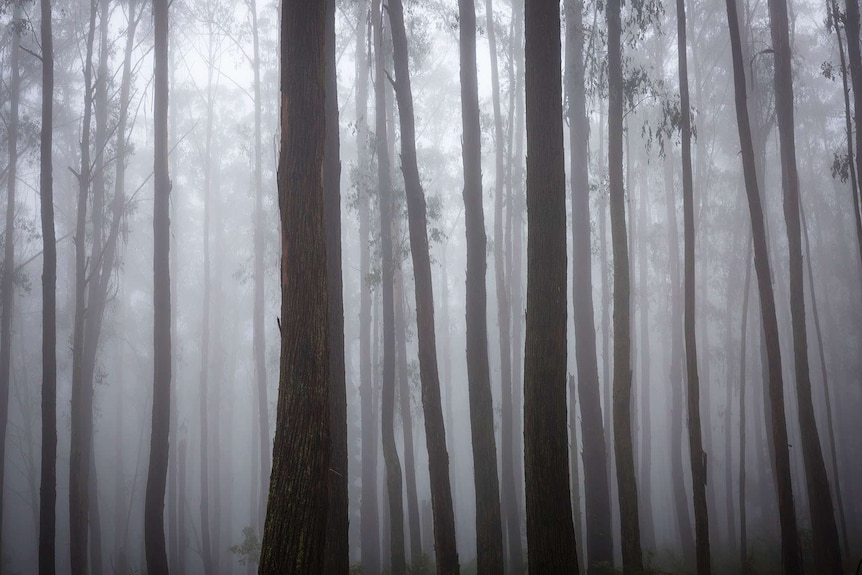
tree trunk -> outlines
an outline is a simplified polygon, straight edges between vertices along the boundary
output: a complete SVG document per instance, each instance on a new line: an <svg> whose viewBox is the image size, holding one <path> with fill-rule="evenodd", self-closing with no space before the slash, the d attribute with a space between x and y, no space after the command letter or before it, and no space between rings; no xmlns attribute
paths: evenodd
<svg viewBox="0 0 862 575"><path fill-rule="evenodd" d="M145 543L147 570L150 575L165 575L169 572L164 533L164 507L169 448L170 407L171 399L171 313L169 248L170 244L170 195L171 185L168 169L168 51L169 5L167 0L154 0L154 78L155 157L154 162L154 353L154 377L152 427L145 507Z"/></svg>
<svg viewBox="0 0 862 575"><path fill-rule="evenodd" d="M187 471L187 440L184 435L179 439L177 463L178 471L177 470L178 480L177 490L178 512L177 524L178 534L178 574L186 573L186 569L188 542L188 534L186 530L186 520L189 510L186 493L187 485L186 477Z"/></svg>
<svg viewBox="0 0 862 575"><path fill-rule="evenodd" d="M748 575L748 545L746 507L746 405L745 397L746 389L746 353L747 325L751 278L752 256L752 240L750 234L747 241L746 272L744 287L741 329L739 395L740 448L739 455L739 497L740 529L740 572L744 575Z"/></svg>
<svg viewBox="0 0 862 575"><path fill-rule="evenodd" d="M279 160L278 181L282 236L281 282L282 286L281 328L282 332L280 381L270 494L261 551L260 574L286 573L311 574L322 572L326 544L330 450L329 288L327 261L324 184L321 175L324 166L326 70L326 8L323 2L310 3L299 0L288 0L283 3L281 25L281 142Z"/></svg>
<svg viewBox="0 0 862 575"><path fill-rule="evenodd" d="M55 548L56 531L57 399L57 331L56 306L57 256L53 198L53 162L52 157L54 82L54 63L51 0L41 0L42 90L40 157L40 203L43 244L42 299L43 318L42 323L42 427L39 520L39 575L54 575L56 569ZM5 446L5 430L3 440Z"/></svg>
<svg viewBox="0 0 862 575"><path fill-rule="evenodd" d="M566 31L566 87L571 164L570 168L572 209L573 281L572 285L578 390L581 409L583 446L586 529L586 563L589 572L594 572L600 563L613 565L613 545L605 431L602 419L601 394L597 358L595 324L592 291L592 280L589 166L589 123L586 113L586 101L584 83L584 45L582 11L582 3L575 0L565 0Z"/></svg>
<svg viewBox="0 0 862 575"><path fill-rule="evenodd" d="M579 442L577 430L577 416L578 412L576 387L574 374L568 376L568 417L569 439L569 460L570 486L573 517L574 534L577 547L583 549L582 516L582 505L580 497L580 466L579 462L580 456ZM578 572L585 572L583 550L578 559Z"/></svg>
<svg viewBox="0 0 862 575"><path fill-rule="evenodd" d="M395 356L394 295L394 271L392 238L391 173L386 121L386 89L383 17L380 0L372 0L372 17L374 25L375 67L376 136L378 163L378 194L381 238L380 245L382 262L383 350L382 394L381 401L383 455L385 464L390 526L390 562L392 575L403 575L406 571L406 563L403 521L402 471L394 433Z"/></svg>
<svg viewBox="0 0 862 575"><path fill-rule="evenodd" d="M407 37L401 0L390 0L388 7L392 31L395 78L395 90L400 118L402 170L404 177L407 200L410 241L413 262L420 372L432 500L434 515L435 547L438 575L459 573L445 429L441 405L434 322L433 292L427 230L425 197L420 180L416 155L415 123L413 109L413 100L409 74ZM377 82L383 83L382 70Z"/></svg>
<svg viewBox="0 0 862 575"><path fill-rule="evenodd" d="M464 176L463 192L467 255L466 284L466 348L476 510L477 573L500 573L504 572L502 531L493 402L488 357L487 328L486 258L487 244L484 222L481 159L481 135L479 118L478 85L476 61L476 20L474 0L459 0L460 76L463 132L462 153Z"/></svg>
<svg viewBox="0 0 862 575"><path fill-rule="evenodd" d="M781 362L774 294L771 281L764 217L758 186L754 152L746 100L745 74L736 4L736 0L726 0L728 22L730 34L733 63L737 122L742 152L743 169L753 233L755 264L760 300L764 336L768 358L769 396L771 426L781 529L782 565L785 574L794 575L802 572L800 549L792 490Z"/></svg>
<svg viewBox="0 0 862 575"><path fill-rule="evenodd" d="M858 0L845 0L846 6L846 15L845 24L847 36L848 56L853 93L854 108L857 112L856 123L856 156L854 157L851 147L851 135L848 131L848 153L851 165L855 162L855 173L857 177L862 177L862 138L862 130L859 130L859 119L858 115L862 109L862 53L860 53L860 13ZM862 264L862 212L860 212L860 192L858 188L859 184L858 179L853 186L854 218L856 227L857 243L860 254L860 264ZM847 95L846 83L844 87L845 99ZM850 106L845 100L845 107ZM839 36L839 47L841 42ZM836 21L836 31L838 26ZM846 82L846 73L844 77Z"/></svg>
<svg viewBox="0 0 862 575"><path fill-rule="evenodd" d="M545 0L528 0L525 9L525 38L527 161L528 268L524 379L524 424L528 559L529 573L559 572L578 573L578 563L572 515L568 470L568 436L566 414L566 267L565 165L563 144L560 17L559 3Z"/></svg>
<svg viewBox="0 0 862 575"><path fill-rule="evenodd" d="M326 130L323 172L327 267L329 331L329 386L331 450L328 476L328 513L324 572L336 575L349 573L348 510L348 468L347 407L345 362L341 229L341 193L340 184L341 172L336 63L335 0L326 0L325 49L326 54L325 121Z"/></svg>
<svg viewBox="0 0 862 575"><path fill-rule="evenodd" d="M506 535L507 555L507 573L519 573L523 568L523 553L520 534L520 520L517 502L513 445L514 430L513 425L513 392L511 340L511 314L509 292L506 276L508 270L504 257L503 213L505 175L504 170L504 148L503 124L500 99L500 84L497 53L496 30L493 15L493 0L486 0L486 27L490 54L495 146L495 166L494 259L499 335L502 404L500 429L501 437L501 476L500 481L501 513ZM512 133L512 121L510 120L510 137Z"/></svg>
<svg viewBox="0 0 862 575"><path fill-rule="evenodd" d="M362 464L360 514L360 546L363 571L371 575L378 575L380 571L380 542L377 489L377 423L374 413L374 387L371 362L371 291L367 281L370 272L369 219L369 197L370 189L366 169L369 164L368 153L368 63L366 43L368 27L368 0L361 0L358 4L358 21L356 45L357 60L356 113L356 130L357 162L362 174L357 183L359 221L360 267L359 351L360 383L361 460Z"/></svg>
<svg viewBox="0 0 862 575"><path fill-rule="evenodd" d="M680 86L684 231L684 332L686 359L688 432L695 519L695 541L697 574L708 575L711 571L709 529L706 490L706 454L703 449L700 406L700 390L697 353L695 316L696 304L694 205L691 156L691 125L687 66L686 17L684 0L676 0L678 47L678 67ZM707 421L709 426L709 411L707 410Z"/></svg>
<svg viewBox="0 0 862 575"><path fill-rule="evenodd" d="M841 550L830 489L813 407L805 316L803 265L799 196L799 183L796 160L793 92L788 18L786 0L769 0L769 7L771 36L774 52L774 84L776 117L778 122L785 220L787 229L789 260L789 282L798 416L801 433L803 456L811 521L812 542L816 569L823 573L840 573L842 569Z"/></svg>

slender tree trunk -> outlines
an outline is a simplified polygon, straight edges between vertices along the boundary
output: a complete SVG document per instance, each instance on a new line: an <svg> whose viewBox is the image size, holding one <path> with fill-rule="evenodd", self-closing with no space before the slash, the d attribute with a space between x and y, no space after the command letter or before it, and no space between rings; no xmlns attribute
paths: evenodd
<svg viewBox="0 0 862 575"><path fill-rule="evenodd" d="M627 242L623 172L623 79L622 72L620 0L609 0L606 5L608 28L608 75L609 81L608 138L608 153L611 229L614 269L614 328L613 411L615 455L620 504L621 539L624 575L639 573L643 567L640 538L638 498L633 456L630 407L631 397L631 347L629 258Z"/></svg>
<svg viewBox="0 0 862 575"><path fill-rule="evenodd" d="M487 329L486 258L487 246L484 222L481 162L481 134L479 122L478 84L476 62L476 20L474 0L459 0L460 75L463 131L462 152L464 175L464 187L463 191L467 254L466 287L466 335L468 384L476 507L477 573L503 573L503 546L493 402L488 357Z"/></svg>
<svg viewBox="0 0 862 575"><path fill-rule="evenodd" d="M383 327L383 367L381 408L382 422L382 441L386 475L390 529L390 567L393 575L403 575L406 571L406 563L403 520L402 472L394 432L395 357L394 294L394 271L392 238L391 173L386 121L386 86L383 17L380 0L372 0L372 17L374 25L375 67L376 136L378 163L378 194L381 238Z"/></svg>
<svg viewBox="0 0 862 575"><path fill-rule="evenodd" d="M84 74L84 111L81 134L81 167L78 177L79 188L78 193L75 240L75 268L76 278L75 301L75 315L73 333L73 379L72 384L69 497L71 561L70 566L72 575L84 575L88 573L89 491L90 453L93 422L93 397L92 378L87 386L84 355L87 276L86 239L86 218L87 202L91 177L90 150L90 134L92 119L94 89L93 84L93 48L98 0L91 1Z"/></svg>
<svg viewBox="0 0 862 575"><path fill-rule="evenodd" d="M154 377L152 427L145 507L145 543L147 570L150 575L165 575L169 572L164 533L164 507L169 448L170 407L171 399L171 313L169 248L170 244L170 195L171 185L168 169L168 51L169 5L167 0L154 0L153 10L154 16L155 67L154 98L155 137L154 188Z"/></svg>
<svg viewBox="0 0 862 575"><path fill-rule="evenodd" d="M688 432L695 518L695 539L697 571L699 575L708 575L711 571L709 529L706 490L706 454L703 449L700 406L700 386L699 381L695 318L696 303L694 206L691 155L691 126L687 64L686 19L684 0L677 0L678 65L679 69L681 120L684 230L684 331L686 358ZM707 409L707 421L710 416Z"/></svg>
<svg viewBox="0 0 862 575"><path fill-rule="evenodd" d="M799 183L796 160L790 39L786 0L769 0L770 27L774 54L774 83L776 116L779 129L779 135L785 220L787 228L789 259L789 282L798 416L800 425L807 491L812 524L811 529L816 569L823 573L840 573L842 569L841 550L830 489L813 407L806 326L804 292L804 278L800 216Z"/></svg>
<svg viewBox="0 0 862 575"><path fill-rule="evenodd" d="M362 456L360 515L360 546L363 571L371 575L378 575L380 571L380 542L377 489L377 421L374 414L374 386L371 365L371 294L368 278L370 271L369 227L370 223L369 197L370 189L367 177L363 177L358 180L360 263L359 357L360 371L360 408ZM358 22L356 46L357 60L356 133L357 157L360 174L367 176L369 163L368 154L368 63L366 43L368 24L368 0L361 0L358 4Z"/></svg>
<svg viewBox="0 0 862 575"><path fill-rule="evenodd" d="M511 341L511 314L509 288L506 280L507 268L504 257L503 212L503 199L505 178L504 169L504 147L503 124L500 99L500 83L497 53L496 30L493 15L493 0L486 0L486 27L489 45L491 68L495 147L495 173L494 260L499 334L502 408L501 413L501 476L500 480L501 510L506 535L507 555L507 573L519 573L523 568L523 553L520 534L520 522L514 471L513 435L513 391ZM510 120L510 136L513 131Z"/></svg>
<svg viewBox="0 0 862 575"><path fill-rule="evenodd" d="M579 442L577 430L577 416L578 412L576 387L574 374L568 376L568 417L569 439L569 460L570 486L575 539L577 547L584 550L582 527L582 505L580 497L580 466L579 462L580 456ZM585 572L583 551L578 557L578 572Z"/></svg>
<svg viewBox="0 0 862 575"><path fill-rule="evenodd" d="M855 157L851 148L851 134L852 128L848 128L848 154L851 165L855 164L855 175L862 178L862 130L859 130L859 115L862 110L862 54L860 48L860 13L858 0L845 0L846 8L846 15L845 24L847 36L848 56L853 95L854 109L857 115L856 120L856 147L857 153ZM856 226L857 242L860 255L860 264L862 264L862 214L860 204L860 198L859 183L857 179L853 188L854 212L854 218ZM846 72L844 76L845 107L849 110L849 103L847 101ZM843 49L841 53L843 69ZM841 46L840 36L838 45ZM849 111L847 120L849 124ZM836 31L838 26L836 21Z"/></svg>
<svg viewBox="0 0 862 575"><path fill-rule="evenodd" d="M754 152L746 100L745 74L736 4L736 0L726 0L728 22L730 34L733 63L737 122L739 133L745 182L753 233L755 263L761 306L761 312L765 342L767 350L772 436L781 529L782 563L784 574L795 575L802 572L801 558L791 480L784 397L783 382L774 295L771 280L763 212L758 186Z"/></svg>
<svg viewBox="0 0 862 575"><path fill-rule="evenodd" d="M528 265L524 384L524 424L528 559L529 573L559 572L578 573L578 563L572 515L568 470L568 437L566 415L566 268L565 165L563 144L560 18L559 3L545 0L529 0L525 9L525 39L527 158Z"/></svg>
<svg viewBox="0 0 862 575"><path fill-rule="evenodd" d="M330 456L330 381L329 298L325 214L325 187L321 175L325 162L326 28L326 7L324 2L309 3L299 0L287 0L282 4L281 35L281 138L278 185L282 230L281 284L282 288L281 328L282 332L281 365L276 432L273 454L273 468L259 573L264 574L286 573L311 574L322 572L326 545Z"/></svg>
<svg viewBox="0 0 862 575"><path fill-rule="evenodd" d="M189 509L186 493L187 485L186 477L187 471L187 440L184 434L179 440L177 461L178 473L177 497L178 505L178 516L177 520L178 538L178 574L186 573L186 569L188 542L188 533L186 530L186 518L188 517Z"/></svg>
<svg viewBox="0 0 862 575"><path fill-rule="evenodd" d="M265 303L264 295L265 281L265 238L266 234L263 202L264 192L262 177L262 114L263 100L260 73L260 50L256 0L248 0L252 18L254 93L254 119L255 123L254 164L255 197L254 220L254 257L253 348L256 384L257 410L256 414L260 451L260 492L256 520L253 524L259 531L266 513L266 501L270 477L271 440L268 415L269 415L266 366L266 339L264 325Z"/></svg>
<svg viewBox="0 0 862 575"><path fill-rule="evenodd" d="M586 562L589 572L595 572L598 564L613 565L613 545L605 431L602 419L601 394L597 358L592 282L589 164L589 123L586 113L586 103L584 83L584 48L582 3L575 0L565 0L566 31L566 87L571 164L570 168L572 209L573 281L572 285L578 390L581 409L583 443L586 526Z"/></svg>
<svg viewBox="0 0 862 575"><path fill-rule="evenodd" d="M349 571L348 512L348 467L347 406L345 364L341 230L341 193L340 184L341 172L336 63L335 0L326 0L325 44L326 72L325 103L325 146L323 172L326 237L329 331L329 387L331 450L328 477L328 513L324 573L347 575Z"/></svg>
<svg viewBox="0 0 862 575"><path fill-rule="evenodd" d="M740 572L744 575L748 575L748 550L746 492L746 403L745 399L746 389L746 348L748 312L751 280L752 252L753 246L750 234L747 241L746 272L743 299L740 353L739 404L740 439L739 462L739 497L740 527Z"/></svg>
<svg viewBox="0 0 862 575"><path fill-rule="evenodd" d="M40 204L43 245L42 296L43 319L42 324L42 433L39 520L39 575L54 575L56 568L56 503L57 481L56 475L57 455L57 333L56 305L57 256L53 198L53 162L52 155L53 133L54 63L51 0L41 0L42 90L40 168ZM3 441L5 445L5 424Z"/></svg>
<svg viewBox="0 0 862 575"><path fill-rule="evenodd" d="M445 430L441 405L435 336L433 294L426 216L425 196L420 181L416 153L415 123L413 109L413 98L409 74L407 37L401 0L390 0L388 7L392 31L395 78L395 90L400 118L402 170L404 177L407 200L410 241L413 262L420 372L432 500L434 515L435 547L438 575L459 573L459 569Z"/></svg>

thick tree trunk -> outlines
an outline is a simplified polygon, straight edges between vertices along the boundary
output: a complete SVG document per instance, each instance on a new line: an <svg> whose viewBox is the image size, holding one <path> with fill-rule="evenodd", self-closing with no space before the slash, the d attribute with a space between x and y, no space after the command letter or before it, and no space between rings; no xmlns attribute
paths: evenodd
<svg viewBox="0 0 862 575"><path fill-rule="evenodd" d="M529 573L561 572L578 573L578 563L572 515L568 471L568 435L566 415L566 254L565 177L562 106L560 14L558 1L528 0L525 10L525 33L528 251L527 302L524 372L524 425L528 560Z"/></svg>
<svg viewBox="0 0 862 575"><path fill-rule="evenodd" d="M145 545L147 570L150 575L165 575L169 573L164 530L164 509L169 447L171 368L171 313L169 248L170 244L170 195L171 185L168 169L168 51L169 5L167 0L153 0L155 53L154 114L155 122L154 199L154 377L152 426L145 506Z"/></svg>
<svg viewBox="0 0 862 575"><path fill-rule="evenodd" d="M329 326L329 408L331 448L328 478L328 513L324 573L347 575L349 571L348 510L348 468L347 407L345 362L341 229L341 191L340 186L341 170L336 65L335 0L326 0L326 38L325 42L326 74L325 101L325 146L323 171L327 274L329 294L328 306Z"/></svg>
<svg viewBox="0 0 862 575"><path fill-rule="evenodd" d="M745 80L745 65L743 60L736 4L736 0L726 0L733 64L737 122L739 133L744 176L752 226L756 272L761 305L761 312L768 363L770 416L781 529L782 563L784 574L795 575L802 572L801 556L792 491L781 363L774 295L771 280L763 210L760 198L747 104Z"/></svg>
<svg viewBox="0 0 862 575"><path fill-rule="evenodd" d="M460 75L463 135L462 142L462 156L464 175L464 187L463 191L467 254L466 287L466 348L476 510L477 573L500 573L504 572L502 531L493 402L488 355L487 330L486 258L487 244L484 222L481 159L481 135L479 118L478 85L476 61L476 20L474 0L459 0Z"/></svg>
<svg viewBox="0 0 862 575"><path fill-rule="evenodd" d="M39 515L39 575L54 575L56 568L56 503L57 481L56 475L57 455L57 333L56 305L57 256L53 198L53 163L52 159L54 80L54 63L51 0L41 0L42 90L40 157L40 204L43 245L42 296L43 319L42 324L42 396L41 400L42 418L41 465Z"/></svg>
<svg viewBox="0 0 862 575"><path fill-rule="evenodd" d="M691 122L688 83L685 0L677 0L678 69L680 84L684 231L684 331L686 358L688 432L695 519L695 542L697 571L699 575L708 575L711 571L708 513L706 491L706 454L703 449L701 423L700 390L697 353L695 316L696 304L694 205L691 154ZM708 423L710 413L706 410Z"/></svg>
<svg viewBox="0 0 862 575"><path fill-rule="evenodd" d="M420 372L433 510L437 569L440 575L458 573L459 569L445 430L441 405L435 336L433 294L427 227L425 198L420 179L416 154L415 122L413 110L413 98L409 74L407 37L401 0L390 0L388 7L392 31L395 78L395 90L400 118L402 170L404 177L407 200L410 242L413 262Z"/></svg>
<svg viewBox="0 0 862 575"><path fill-rule="evenodd" d="M186 492L187 486L187 438L184 436L179 439L177 462L177 491L178 513L177 523L178 535L178 574L186 573L186 569L188 542L188 533L186 530L186 520L189 509Z"/></svg>
<svg viewBox="0 0 862 575"><path fill-rule="evenodd" d="M394 290L394 270L392 238L391 173L386 121L386 92L385 59L382 0L372 0L372 18L374 25L375 69L376 138L378 162L378 194L381 238L380 245L382 264L383 364L381 402L382 430L382 443L386 474L390 530L390 567L393 575L403 575L406 571L406 560L403 521L402 471L394 433L395 360Z"/></svg>
<svg viewBox="0 0 862 575"><path fill-rule="evenodd" d="M313 574L322 572L326 544L330 451L329 284L327 274L327 261L324 184L322 178L326 126L324 106L326 91L326 8L323 2L310 3L299 0L287 0L282 4L281 35L281 140L278 177L279 199L282 227L282 250L281 367L272 477L261 553L260 574L280 573Z"/></svg>
<svg viewBox="0 0 862 575"><path fill-rule="evenodd" d="M586 561L589 572L594 572L599 564L613 565L613 542L611 525L610 486L608 475L605 431L602 419L601 394L597 358L595 324L592 291L592 266L589 170L589 124L586 112L586 101L584 83L584 48L582 3L575 0L565 0L566 31L566 87L571 164L570 168L572 209L573 281L572 285L578 390L581 412L583 447L586 531Z"/></svg>
<svg viewBox="0 0 862 575"><path fill-rule="evenodd" d="M840 573L842 569L841 550L828 478L814 412L811 387L805 312L802 245L799 198L799 181L796 162L793 90L788 18L786 0L769 0L771 38L774 51L774 83L775 105L779 136L785 221L787 229L789 260L789 281L798 418L801 432L802 448L811 521L812 542L816 569L823 573Z"/></svg>

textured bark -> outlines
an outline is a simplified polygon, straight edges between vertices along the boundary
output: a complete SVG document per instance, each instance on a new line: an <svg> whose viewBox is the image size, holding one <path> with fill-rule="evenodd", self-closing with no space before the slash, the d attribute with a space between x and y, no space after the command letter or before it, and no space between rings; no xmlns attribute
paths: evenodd
<svg viewBox="0 0 862 575"><path fill-rule="evenodd" d="M341 192L340 188L341 168L339 145L339 117L336 68L335 0L326 0L326 27L325 145L323 170L327 274L328 289L329 343L329 407L331 448L328 478L328 511L324 573L347 575L350 569L349 561L348 470L347 406L345 364L341 231Z"/></svg>
<svg viewBox="0 0 862 575"><path fill-rule="evenodd" d="M586 561L589 573L598 570L597 564L613 565L613 543L611 526L610 495L604 425L602 418L592 287L592 272L589 183L589 124L587 116L584 82L584 48L582 3L575 0L565 0L566 29L566 88L571 161L570 171L572 212L573 278L572 286L578 390L581 412L583 448L586 531Z"/></svg>
<svg viewBox="0 0 862 575"><path fill-rule="evenodd" d="M376 141L378 161L378 197L380 222L382 271L383 359L381 403L382 429L382 443L385 466L390 532L389 542L391 571L393 575L403 575L406 571L406 560L403 521L402 471L394 433L394 406L395 384L394 269L392 239L391 172L386 121L386 87L382 0L372 0L372 18L374 25L375 67L375 95Z"/></svg>
<svg viewBox="0 0 862 575"><path fill-rule="evenodd" d="M56 302L57 262L56 238L54 216L52 143L53 137L54 65L51 0L41 0L42 91L40 157L40 205L43 246L42 293L42 396L41 401L42 419L41 466L39 515L39 575L54 575L56 568L56 503L57 481L56 475L57 455L57 338Z"/></svg>
<svg viewBox="0 0 862 575"><path fill-rule="evenodd" d="M504 572L502 530L493 401L490 382L490 370L488 358L487 327L486 258L487 244L484 222L481 162L481 135L479 118L478 85L476 59L476 16L474 0L459 0L460 85L463 134L462 143L462 156L464 175L464 187L463 191L467 257L466 282L466 349L476 511L477 574Z"/></svg>
<svg viewBox="0 0 862 575"><path fill-rule="evenodd" d="M708 575L711 569L708 513L706 491L706 454L703 449L700 406L700 385L699 381L695 318L696 302L694 205L691 154L691 122L688 83L685 0L676 0L677 16L678 62L681 117L684 232L684 333L686 358L688 439L692 477L693 499L695 519L695 543L697 574ZM708 421L710 411L705 409Z"/></svg>
<svg viewBox="0 0 862 575"><path fill-rule="evenodd" d="M360 262L359 358L360 372L360 410L362 457L360 517L360 539L361 561L365 573L376 575L380 572L380 541L377 488L377 423L374 413L374 389L371 364L371 292L367 281L370 272L369 219L369 192L367 180L361 179L358 183ZM358 167L363 168L368 166L368 60L367 56L368 0L361 0L358 4L358 21L356 45L357 60L356 113L356 138Z"/></svg>
<svg viewBox="0 0 862 575"><path fill-rule="evenodd" d="M631 346L629 257L627 239L623 174L623 79L622 74L620 0L611 0L607 3L609 100L608 119L608 154L611 232L614 268L613 321L614 339L613 392L613 415L615 458L619 496L623 573L628 575L640 572L643 566L640 538L637 485L635 476L631 424Z"/></svg>
<svg viewBox="0 0 862 575"><path fill-rule="evenodd" d="M527 513L528 569L530 573L561 572L578 573L578 563L572 515L568 470L568 435L566 415L566 257L565 172L563 142L560 17L559 3L547 0L528 0L525 9L526 127L527 131L527 213L528 217L527 300L524 375L524 421L526 504Z"/></svg>
<svg viewBox="0 0 862 575"><path fill-rule="evenodd" d="M511 335L511 311L507 273L509 269L504 258L503 210L505 174L504 169L504 147L503 124L500 100L500 85L496 36L493 15L493 0L486 0L486 26L490 54L495 146L494 227L494 257L499 337L501 381L501 444L500 448L501 464L500 490L501 500L501 516L505 530L507 549L506 561L507 573L520 573L523 568L523 553L520 532L520 515L517 503L513 441L514 432L513 425L513 393ZM510 137L509 146L511 149L512 125L512 111L510 108Z"/></svg>
<svg viewBox="0 0 862 575"><path fill-rule="evenodd" d="M400 118L402 171L404 177L407 200L409 233L413 263L420 373L427 445L434 524L437 571L440 575L459 573L446 437L441 404L435 335L433 293L427 226L425 198L419 175L416 152L415 124L412 92L409 74L407 37L401 0L390 0L388 8L392 28L393 52L395 75L395 90ZM380 84L384 81L379 75Z"/></svg>
<svg viewBox="0 0 862 575"><path fill-rule="evenodd" d="M774 57L774 88L777 124L779 129L779 144L782 172L782 184L789 257L789 282L797 403L808 499L811 518L811 529L815 568L822 573L842 573L841 550L828 478L813 406L808 350L804 290L804 274L800 215L799 182L796 159L793 90L789 28L786 0L769 0L770 27Z"/></svg>
<svg viewBox="0 0 862 575"><path fill-rule="evenodd" d="M860 13L858 0L845 0L846 6L846 12L845 27L847 35L847 53L849 64L853 95L854 108L857 112L856 120L856 155L853 154L851 140L852 127L848 127L848 153L851 165L855 163L855 171L856 179L862 175L862 130L859 130L859 122L858 111L862 110L862 54L860 48ZM857 245L860 255L860 264L862 264L862 213L860 205L860 195L858 178L853 185L854 216L857 238ZM842 74L844 80L845 106L848 110L847 121L849 125L849 104L846 100L848 93L846 86L846 74ZM840 35L838 44L841 46ZM843 49L841 55L843 61ZM836 31L838 26L836 22Z"/></svg>
<svg viewBox="0 0 862 575"><path fill-rule="evenodd" d="M144 535L147 570L150 575L167 575L169 571L164 530L164 509L169 447L171 368L171 312L169 248L170 244L170 195L171 185L168 168L168 47L169 5L167 0L153 0L154 28L154 119L155 123L154 136L154 264L154 370L153 405L149 464L146 490Z"/></svg>
<svg viewBox="0 0 862 575"><path fill-rule="evenodd" d="M770 414L768 427L772 429L772 446L778 495L781 530L782 567L785 574L794 575L802 572L800 549L792 490L782 374L775 301L771 280L764 216L758 185L754 150L748 113L745 80L745 65L743 60L736 4L736 0L726 0L727 14L732 51L737 122L742 153L742 164L752 226L756 274L761 305L761 315L767 355Z"/></svg>
<svg viewBox="0 0 862 575"><path fill-rule="evenodd" d="M323 170L325 133L326 3L287 0L282 4L281 35L281 141L279 159L278 184L282 234L281 283L282 287L281 362L276 432L273 453L273 467L261 554L259 574L281 573L312 574L323 571L327 524L330 451L329 287L328 282Z"/></svg>
<svg viewBox="0 0 862 575"><path fill-rule="evenodd" d="M263 202L264 190L262 180L262 114L263 100L260 73L260 58L259 35L257 20L256 0L249 0L252 21L254 92L254 128L255 132L254 153L255 206L254 211L254 245L253 346L256 386L257 410L256 414L259 449L260 483L258 507L253 524L259 530L266 512L266 500L270 476L271 447L266 366L266 339L264 325L265 302L264 298L265 278L265 238L266 234Z"/></svg>

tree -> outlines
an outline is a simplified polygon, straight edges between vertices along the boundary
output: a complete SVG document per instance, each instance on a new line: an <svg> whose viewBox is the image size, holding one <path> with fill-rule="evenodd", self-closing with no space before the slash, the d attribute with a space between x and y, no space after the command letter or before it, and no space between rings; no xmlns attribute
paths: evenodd
<svg viewBox="0 0 862 575"><path fill-rule="evenodd" d="M478 573L503 573L503 546L496 444L494 426L494 411L488 357L487 332L486 257L487 244L484 223L481 160L481 134L479 122L478 82L476 64L476 16L474 0L459 0L460 85L463 134L462 151L464 178L463 191L467 254L466 287L466 347L476 509L477 565Z"/></svg>
<svg viewBox="0 0 862 575"><path fill-rule="evenodd" d="M323 172L327 263L329 334L329 386L331 449L328 478L328 513L324 572L345 575L349 572L348 509L347 401L346 396L341 235L341 197L340 186L341 168L339 148L339 119L336 68L335 0L326 0L325 42L326 74L325 125L326 131Z"/></svg>
<svg viewBox="0 0 862 575"><path fill-rule="evenodd" d="M154 60L155 92L154 115L155 120L154 201L153 233L154 239L154 376L152 426L145 506L145 546L147 570L151 575L165 575L169 572L164 529L164 509L169 447L171 389L171 352L170 241L170 195L171 185L168 169L168 47L169 9L168 0L154 0Z"/></svg>
<svg viewBox="0 0 862 575"><path fill-rule="evenodd" d="M860 49L860 13L858 0L845 0L846 8L845 28L847 35L847 53L853 92L854 110L862 110L862 49ZM855 172L858 177L862 177L862 133L859 129L859 119L857 115L856 120L856 155L853 154L850 134L848 134L848 153L851 164L855 161ZM854 203L854 218L856 226L857 242L860 255L860 265L862 265L862 216L858 186L860 182L856 181L853 189ZM838 45L841 45L840 36ZM838 25L836 21L836 30Z"/></svg>
<svg viewBox="0 0 862 575"><path fill-rule="evenodd" d="M53 199L53 163L52 156L53 134L54 66L51 0L41 0L42 88L42 113L40 164L40 202L43 245L42 302L43 315L42 326L42 433L39 542L39 575L54 575L56 568L56 499L57 483L56 472L57 450L57 336L56 303L57 257Z"/></svg>
<svg viewBox="0 0 862 575"><path fill-rule="evenodd" d="M401 132L401 156L408 211L408 224L413 265L420 372L431 489L437 568L439 574L451 574L459 572L446 437L442 411L436 349L433 294L427 224L425 198L419 175L416 153L415 122L413 110L413 99L409 73L407 37L401 0L390 0L388 6L392 35L395 76L394 85L399 112ZM377 82L383 84L382 74Z"/></svg>
<svg viewBox="0 0 862 575"><path fill-rule="evenodd" d="M776 117L779 130L779 145L782 173L783 202L788 241L789 263L789 283L798 415L802 442L802 448L811 521L812 542L816 569L823 573L840 573L842 569L841 550L831 493L814 412L810 374L804 293L804 272L800 215L799 185L796 158L792 69L787 8L786 0L769 0L770 27L774 56L774 86Z"/></svg>
<svg viewBox="0 0 862 575"><path fill-rule="evenodd" d="M608 80L609 98L608 121L608 152L610 208L614 287L613 300L613 331L614 335L613 366L613 414L615 458L619 496L623 570L626 575L641 572L643 565L640 538L637 485L635 476L630 414L631 385L630 271L625 212L625 196L623 176L623 82L621 48L620 0L609 0L606 5L606 13L608 32Z"/></svg>
<svg viewBox="0 0 862 575"><path fill-rule="evenodd" d="M571 164L570 169L573 260L573 279L572 286L578 392L581 407L584 472L586 526L586 554L588 571L593 572L597 564L613 565L613 544L611 524L610 490L605 443L605 432L602 417L592 290L589 166L589 124L586 112L586 100L584 82L584 47L582 3L575 0L565 0L566 31L566 88Z"/></svg>
<svg viewBox="0 0 862 575"><path fill-rule="evenodd" d="M783 381L774 294L772 285L763 209L758 188L755 156L747 105L744 64L737 11L736 0L726 0L727 14L732 54L737 124L739 134L744 177L752 228L756 274L761 305L761 317L767 356L769 403L772 435L772 447L779 506L779 516L781 528L782 566L786 574L797 574L802 572L800 549L792 489L784 398Z"/></svg>
<svg viewBox="0 0 862 575"><path fill-rule="evenodd" d="M559 572L578 573L578 568L568 474L568 435L566 413L566 258L565 174L562 119L561 34L559 3L547 0L529 0L525 6L526 127L527 135L527 214L528 218L527 297L524 372L524 424L527 539L528 545L528 569L530 573Z"/></svg>
<svg viewBox="0 0 862 575"><path fill-rule="evenodd" d="M326 3L286 0L282 5L281 34L281 138L278 179L282 248L281 363L276 433L273 451L273 467L261 553L260 574L286 573L310 574L323 572L327 524L330 447L329 291L328 287L324 187L321 175L324 163L326 77Z"/></svg>
<svg viewBox="0 0 862 575"><path fill-rule="evenodd" d="M706 454L703 450L703 445L700 418L700 394L696 340L695 309L695 244L693 188L691 154L691 123L688 85L685 0L676 0L677 16L678 68L680 87L682 150L684 253L684 331L686 358L688 431L695 517L695 538L697 573L706 575L710 574L710 552L708 514L706 495Z"/></svg>

